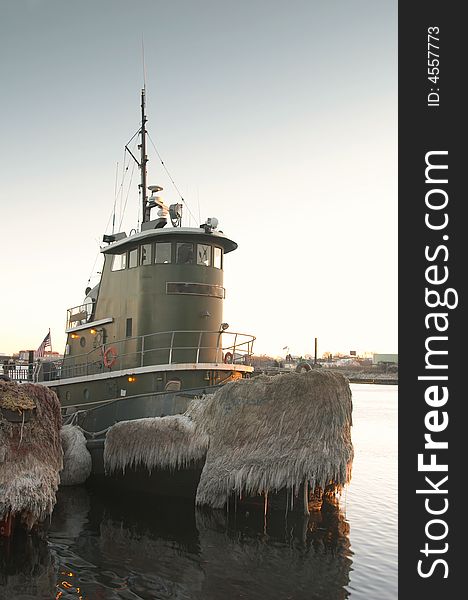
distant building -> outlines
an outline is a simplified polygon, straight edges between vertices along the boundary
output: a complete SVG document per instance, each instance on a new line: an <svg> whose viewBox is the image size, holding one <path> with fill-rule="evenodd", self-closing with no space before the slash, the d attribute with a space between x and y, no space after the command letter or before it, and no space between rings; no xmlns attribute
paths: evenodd
<svg viewBox="0 0 468 600"><path fill-rule="evenodd" d="M57 352L53 351L45 351L44 356L41 360L57 360L63 358L63 357L64 356ZM29 358L30 352L35 352L31 350L20 350L18 354L18 359L23 362L28 362Z"/></svg>
<svg viewBox="0 0 468 600"><path fill-rule="evenodd" d="M398 365L398 354L382 354L378 353L380 354L373 354L373 361L372 359L373 364L377 364L382 363L386 364L390 363Z"/></svg>

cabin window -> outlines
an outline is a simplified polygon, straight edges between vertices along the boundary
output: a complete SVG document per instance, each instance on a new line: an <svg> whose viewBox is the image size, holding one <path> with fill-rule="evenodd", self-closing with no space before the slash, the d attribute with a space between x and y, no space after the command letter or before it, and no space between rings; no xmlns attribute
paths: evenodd
<svg viewBox="0 0 468 600"><path fill-rule="evenodd" d="M225 290L222 286L197 283L175 282L166 282L166 294L181 294L196 295L209 296L223 299L225 296Z"/></svg>
<svg viewBox="0 0 468 600"><path fill-rule="evenodd" d="M127 318L126 321L126 336L127 338L132 337L132 318Z"/></svg>
<svg viewBox="0 0 468 600"><path fill-rule="evenodd" d="M194 264L194 249L192 243L177 243L177 258L176 260L177 264Z"/></svg>
<svg viewBox="0 0 468 600"><path fill-rule="evenodd" d="M113 256L113 258L111 270L113 271L117 271L122 270L126 268L126 260L127 256L125 252L121 254L117 254Z"/></svg>
<svg viewBox="0 0 468 600"><path fill-rule="evenodd" d="M171 263L171 250L172 244L164 242L165 243L155 243L155 263L164 264Z"/></svg>
<svg viewBox="0 0 468 600"><path fill-rule="evenodd" d="M133 268L138 266L138 249L134 249L129 252L129 268Z"/></svg>
<svg viewBox="0 0 468 600"><path fill-rule="evenodd" d="M211 266L211 246L203 244L197 244L197 265Z"/></svg>
<svg viewBox="0 0 468 600"><path fill-rule="evenodd" d="M222 252L221 248L217 247L214 247L214 254L213 265L215 268L222 269Z"/></svg>
<svg viewBox="0 0 468 600"><path fill-rule="evenodd" d="M151 244L145 244L140 247L140 264L143 265L151 264Z"/></svg>

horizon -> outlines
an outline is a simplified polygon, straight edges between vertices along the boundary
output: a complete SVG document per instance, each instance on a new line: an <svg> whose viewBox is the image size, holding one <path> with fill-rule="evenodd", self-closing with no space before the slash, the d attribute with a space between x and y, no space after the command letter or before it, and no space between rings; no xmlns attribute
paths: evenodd
<svg viewBox="0 0 468 600"><path fill-rule="evenodd" d="M352 350L347 352L336 350L338 351L327 351L317 354L317 360L323 360L343 358L368 359L375 355L381 354L388 355L398 354L399 353L362 351L362 352ZM14 357L18 356L22 353L31 352L35 352L37 349L29 348L27 349L22 349L9 353L0 351L0 357L4 358L9 357ZM279 354L275 354L268 352L256 353L258 352L253 352L252 357L265 357L275 359L286 358L287 353ZM297 354L291 351L290 355L292 359L305 358L308 360L314 358L314 354L309 352L302 354ZM63 357L64 355L63 351L53 350L45 350L45 356L52 354L57 354ZM355 352L357 354L351 354Z"/></svg>

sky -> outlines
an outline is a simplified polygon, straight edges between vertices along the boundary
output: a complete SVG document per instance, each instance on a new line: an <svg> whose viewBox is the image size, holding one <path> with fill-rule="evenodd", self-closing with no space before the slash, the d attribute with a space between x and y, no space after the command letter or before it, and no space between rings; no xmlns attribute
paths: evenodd
<svg viewBox="0 0 468 600"><path fill-rule="evenodd" d="M397 352L397 0L171 0L17 0L0 4L0 116L1 120L0 243L3 271L0 301L0 353L37 348L50 327L54 351L64 351L66 309L81 303L88 283L97 283L101 261L99 249L115 203L118 223L127 198L121 229L129 232L138 223L138 168L130 185L131 162L122 186L123 148L140 126L140 89L146 83L149 143L148 183L162 185L166 205L180 200L154 149L153 142L187 204L182 225L196 226L207 217L218 217L222 231L240 246L225 258L225 318L231 330L256 335L255 352L284 356L286 346L293 355L314 354L314 337L318 338L318 352Z"/></svg>

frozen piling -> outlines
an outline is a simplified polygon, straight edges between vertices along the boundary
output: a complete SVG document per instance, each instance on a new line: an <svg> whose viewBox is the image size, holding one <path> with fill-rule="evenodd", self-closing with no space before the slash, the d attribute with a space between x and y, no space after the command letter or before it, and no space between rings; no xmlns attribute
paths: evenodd
<svg viewBox="0 0 468 600"><path fill-rule="evenodd" d="M309 492L339 491L350 480L353 452L351 439L352 403L348 380L341 374L315 370L303 373L284 373L272 377L263 375L227 383L215 393L192 401L184 415L179 415L120 422L110 428L105 443L104 460L107 472L124 471L128 468L143 466L149 470L189 468L192 462L205 459L196 495L196 504L222 508L232 495L242 498L273 494L282 490L289 490L296 497L302 489L306 506Z"/></svg>
<svg viewBox="0 0 468 600"><path fill-rule="evenodd" d="M24 523L29 529L50 515L56 502L56 493L59 483L59 473L63 465L63 454L60 435L61 421L60 405L57 396L45 386L30 384L18 384L14 382L0 380L0 522L14 517Z"/></svg>

